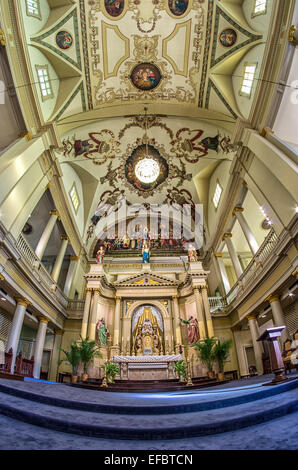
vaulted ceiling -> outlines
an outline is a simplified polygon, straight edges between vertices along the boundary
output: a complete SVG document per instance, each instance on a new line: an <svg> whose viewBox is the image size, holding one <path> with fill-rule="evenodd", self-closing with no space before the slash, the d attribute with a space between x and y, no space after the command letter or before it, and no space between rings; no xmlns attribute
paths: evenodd
<svg viewBox="0 0 298 470"><path fill-rule="evenodd" d="M239 93L245 62L257 61L259 74L274 0L268 0L267 13L260 18L252 16L255 0L43 0L40 18L29 17L23 1L19 7L19 15L28 48L28 60L42 119L46 122L55 122L61 139L61 147L57 154L62 169L70 165L69 173L74 170L82 183L81 196L84 202L83 226L87 225L99 201L113 197L122 192L129 197L131 203L140 202L140 198L148 202L208 202L206 179L210 180L219 166L232 160L235 151L230 141L237 118L248 119L256 84L249 99L241 97ZM168 162L167 177L151 190L145 191L132 181L127 173L127 162L135 148L149 144ZM36 74L36 65L48 65L54 96L51 100L42 100ZM87 188L94 194L93 201ZM225 180L228 170L225 166Z"/></svg>

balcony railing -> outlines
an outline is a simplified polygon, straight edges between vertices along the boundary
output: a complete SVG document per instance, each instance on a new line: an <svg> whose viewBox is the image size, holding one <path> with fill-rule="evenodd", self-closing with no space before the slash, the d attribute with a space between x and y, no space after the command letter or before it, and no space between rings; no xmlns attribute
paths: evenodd
<svg viewBox="0 0 298 470"><path fill-rule="evenodd" d="M32 270L33 274L35 272L38 278L39 276L41 280L46 285L55 296L60 303L66 308L68 300L54 281L51 276L43 265L38 257L23 235L20 234L17 241L17 247L20 253Z"/></svg>
<svg viewBox="0 0 298 470"><path fill-rule="evenodd" d="M254 256L251 261L248 265L245 270L231 289L224 298L217 298L222 300L223 306L228 305L235 299L240 292L244 292L245 288L247 287L251 280L256 278L262 271L266 262L270 257L274 251L278 243L278 238L276 234L272 228L257 252ZM211 313L222 307L215 307L212 303L214 298L209 298L210 309ZM219 304L219 300L217 301Z"/></svg>

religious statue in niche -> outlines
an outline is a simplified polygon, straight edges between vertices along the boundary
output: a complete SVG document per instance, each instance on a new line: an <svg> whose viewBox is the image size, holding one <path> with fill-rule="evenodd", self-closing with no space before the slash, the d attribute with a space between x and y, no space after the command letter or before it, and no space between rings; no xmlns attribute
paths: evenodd
<svg viewBox="0 0 298 470"><path fill-rule="evenodd" d="M227 28L222 31L219 36L219 40L222 46L230 48L229 47L233 47L237 40L237 34L235 30L230 28Z"/></svg>
<svg viewBox="0 0 298 470"><path fill-rule="evenodd" d="M96 329L96 339L99 345L105 347L106 347L107 343L107 338L109 335L109 331L105 323L105 320L106 319L102 318L97 322Z"/></svg>
<svg viewBox="0 0 298 470"><path fill-rule="evenodd" d="M162 76L160 71L156 65L149 63L141 63L134 67L131 73L130 78L134 86L140 90L144 91L148 91L152 90L157 87L161 80Z"/></svg>
<svg viewBox="0 0 298 470"><path fill-rule="evenodd" d="M180 318L180 320L183 324L188 325L188 340L189 344L191 344L198 341L200 339L199 332L199 328L197 319L192 316L190 316L188 320L183 320L185 319Z"/></svg>
<svg viewBox="0 0 298 470"><path fill-rule="evenodd" d="M73 45L73 38L71 34L69 32L65 31L59 31L56 36L56 43L59 48L63 50L67 50L68 49Z"/></svg>
<svg viewBox="0 0 298 470"><path fill-rule="evenodd" d="M109 15L113 17L117 17L121 15L124 9L124 1L126 0L104 0L104 3L106 11Z"/></svg>
<svg viewBox="0 0 298 470"><path fill-rule="evenodd" d="M173 15L178 16L180 16L184 14L188 8L189 0L168 0L168 4L169 8Z"/></svg>
<svg viewBox="0 0 298 470"><path fill-rule="evenodd" d="M143 243L142 251L143 257L142 262L143 264L150 263L150 251L149 242L146 240L144 240Z"/></svg>
<svg viewBox="0 0 298 470"><path fill-rule="evenodd" d="M149 307L145 307L143 313L139 318L134 330L133 335L133 350L137 356L148 355L162 355L164 350L163 345L163 335L160 327L155 316L152 312L152 309Z"/></svg>
<svg viewBox="0 0 298 470"><path fill-rule="evenodd" d="M96 260L97 264L103 264L105 253L105 249L102 245L99 250L97 252L96 256Z"/></svg>
<svg viewBox="0 0 298 470"><path fill-rule="evenodd" d="M197 252L195 248L191 243L188 247L188 256L189 262L196 262L198 261Z"/></svg>

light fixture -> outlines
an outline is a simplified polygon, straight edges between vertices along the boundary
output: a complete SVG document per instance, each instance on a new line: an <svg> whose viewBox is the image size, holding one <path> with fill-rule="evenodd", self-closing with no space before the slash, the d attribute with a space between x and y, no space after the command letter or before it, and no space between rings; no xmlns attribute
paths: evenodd
<svg viewBox="0 0 298 470"><path fill-rule="evenodd" d="M143 139L145 142L146 150L146 154L144 158L143 158L136 164L134 172L139 181L145 184L149 184L154 182L158 178L160 171L160 167L157 161L149 154L148 143L149 140L147 130L148 123L147 114L147 109L145 106L144 110L145 114L145 135Z"/></svg>
<svg viewBox="0 0 298 470"><path fill-rule="evenodd" d="M298 213L298 206L295 207L295 212Z"/></svg>

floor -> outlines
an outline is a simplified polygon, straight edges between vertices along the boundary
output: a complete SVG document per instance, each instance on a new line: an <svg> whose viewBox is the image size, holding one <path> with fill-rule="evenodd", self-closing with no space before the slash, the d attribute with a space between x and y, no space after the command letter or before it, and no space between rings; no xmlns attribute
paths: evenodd
<svg viewBox="0 0 298 470"><path fill-rule="evenodd" d="M35 426L0 415L0 450L120 450L158 450L162 451L173 450L298 450L298 411L280 418L247 428L215 435L183 439L151 441L117 440L92 438L55 431ZM226 395L230 393L237 393L240 385L242 393L252 388L260 387L262 383L271 378L267 375L265 381L263 376L240 381L234 381L212 389L200 390L202 400L218 396L220 392ZM42 383L50 391L52 386L62 394L71 391L71 387ZM85 400L91 399L100 400L93 391L83 391ZM39 385L35 382L27 382L26 387L34 388ZM192 392L188 396L184 395L181 399L192 400ZM119 400L122 396L114 396L115 400ZM164 397L154 397L159 401ZM20 381L17 386L22 386ZM109 396L111 399L111 394L104 394ZM175 393L177 399L179 394ZM81 398L76 395L76 399Z"/></svg>

